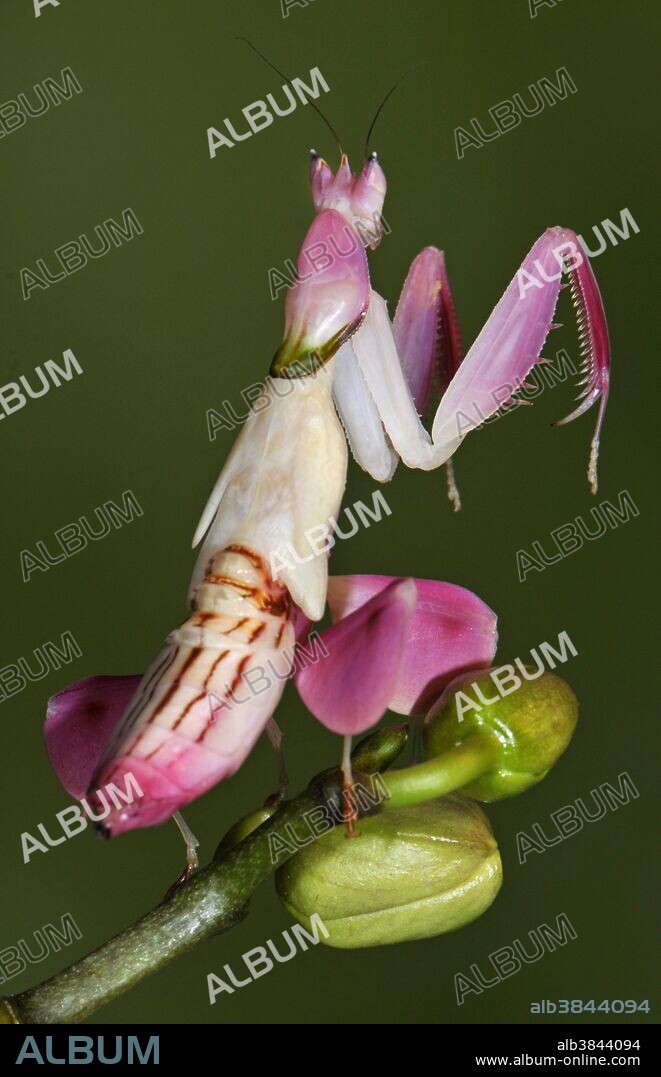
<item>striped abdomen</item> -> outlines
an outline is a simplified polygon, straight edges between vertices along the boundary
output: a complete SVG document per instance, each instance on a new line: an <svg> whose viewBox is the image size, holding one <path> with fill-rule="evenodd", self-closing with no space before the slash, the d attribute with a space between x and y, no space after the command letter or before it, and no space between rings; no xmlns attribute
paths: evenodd
<svg viewBox="0 0 661 1077"><path fill-rule="evenodd" d="M141 826L160 821L238 769L276 708L292 663L294 639L293 608L286 588L271 581L266 561L243 546L231 546L211 557L204 579L196 586L191 603L193 611L188 620L168 637L167 645L145 675L117 727L90 788L96 790L130 772L137 780L145 796L104 820L112 834L135 826L135 813L141 813Z"/></svg>

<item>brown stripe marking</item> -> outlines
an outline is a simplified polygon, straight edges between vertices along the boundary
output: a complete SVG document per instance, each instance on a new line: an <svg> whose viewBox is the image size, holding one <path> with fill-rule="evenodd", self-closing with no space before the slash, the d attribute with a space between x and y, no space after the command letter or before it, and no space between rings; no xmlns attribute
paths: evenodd
<svg viewBox="0 0 661 1077"><path fill-rule="evenodd" d="M258 596L255 596L255 603L261 610L269 613L275 616L283 617L289 614L291 607L291 599L286 588L280 588L276 594L260 591Z"/></svg>
<svg viewBox="0 0 661 1077"><path fill-rule="evenodd" d="M208 686L209 682L215 671L218 664L226 657L230 650L226 650L221 652L218 657L213 664L208 675L204 682L203 687L206 690Z"/></svg>
<svg viewBox="0 0 661 1077"><path fill-rule="evenodd" d="M233 695L236 686L238 688L238 682L242 679L244 666L250 659L252 655L246 655L241 660L237 668L237 671L233 680L230 690Z"/></svg>
<svg viewBox="0 0 661 1077"><path fill-rule="evenodd" d="M197 626L203 627L210 620L215 618L216 614L210 612L202 611L198 612L196 616L192 618L193 623Z"/></svg>
<svg viewBox="0 0 661 1077"><path fill-rule="evenodd" d="M189 702L171 728L171 731L176 730L193 706L204 698L208 684L218 664L229 654L229 650L225 650L216 658L204 682L202 691ZM163 744L161 744L154 749L150 754L145 757L146 760L150 759L159 751Z"/></svg>
<svg viewBox="0 0 661 1077"><path fill-rule="evenodd" d="M141 693L127 711L120 726L116 729L111 742L114 748L121 740L121 734L125 734L127 727L133 724L136 716L136 708L143 709L147 707L151 700L158 684L177 657L179 647L174 645L153 672ZM144 728L127 748L125 754L130 754L138 744L144 734Z"/></svg>
<svg viewBox="0 0 661 1077"><path fill-rule="evenodd" d="M186 705L183 710L170 729L172 731L176 730L192 707L199 701L204 698L205 693L203 691L191 699Z"/></svg>
<svg viewBox="0 0 661 1077"><path fill-rule="evenodd" d="M241 592L244 597L255 592L258 588L256 585L237 580L232 577L222 574L209 572L205 576L202 582L214 585L223 585L232 588Z"/></svg>
<svg viewBox="0 0 661 1077"><path fill-rule="evenodd" d="M149 718L147 724L151 724L167 704L176 692L178 687L182 680L184 675L196 661L203 649L199 647L191 649L191 652L179 671L177 677L171 683L169 688Z"/></svg>
<svg viewBox="0 0 661 1077"><path fill-rule="evenodd" d="M244 557L256 568L263 572L264 570L264 563L262 558L246 547L239 544L232 544L227 546L223 552L229 552L236 553Z"/></svg>
<svg viewBox="0 0 661 1077"><path fill-rule="evenodd" d="M233 695L234 691L242 677L245 665L250 659L251 655L246 655L242 659L237 668L237 671L228 692L226 692L224 698L227 698L228 694ZM196 739L196 743L200 743L211 726L212 716L211 714L204 727Z"/></svg>
<svg viewBox="0 0 661 1077"><path fill-rule="evenodd" d="M130 747L125 754L129 755L133 752L145 734L147 728L143 728L138 734L136 738Z"/></svg>
<svg viewBox="0 0 661 1077"><path fill-rule="evenodd" d="M165 654L150 676L125 713L122 723L122 728L124 728L132 714L145 700L149 698L165 669L169 667L176 656L177 648L176 645L170 652ZM119 726L116 732L119 732Z"/></svg>
<svg viewBox="0 0 661 1077"><path fill-rule="evenodd" d="M257 569L269 588L276 593L270 595L267 590L254 585L247 584L222 574L216 574L211 571L216 555L210 559L207 569L204 582L223 584L237 590L246 597L251 594L253 603L260 609L276 615L283 615L288 613L291 607L290 595L285 587L273 581L267 569L263 558L246 547L238 544L231 544L219 553L234 553L245 558Z"/></svg>

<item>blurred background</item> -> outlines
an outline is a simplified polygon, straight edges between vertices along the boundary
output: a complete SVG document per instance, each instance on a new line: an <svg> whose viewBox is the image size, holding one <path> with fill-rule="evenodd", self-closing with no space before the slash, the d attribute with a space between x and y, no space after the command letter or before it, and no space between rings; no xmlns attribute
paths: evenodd
<svg viewBox="0 0 661 1077"><path fill-rule="evenodd" d="M8 101L70 66L83 91L0 139L1 386L72 349L84 373L11 415L0 426L2 507L0 667L70 630L83 655L0 703L3 780L0 849L3 871L0 949L71 912L84 937L6 984L15 993L91 950L153 906L181 868L182 845L172 824L102 843L88 831L23 864L19 837L71 803L49 767L41 728L48 696L84 675L144 671L167 633L184 619L193 529L236 433L222 430L210 441L206 413L228 401L242 413L241 390L264 377L282 331L282 300L270 297L269 270L296 256L311 218L307 173L311 145L337 164L333 139L311 107L305 106L210 160L206 132L227 118L243 132L242 108L271 92L282 101L282 80L236 38L244 34L291 78L319 67L331 91L318 99L357 168L368 126L382 98L402 72L415 68L387 104L372 140L389 180L385 215L391 231L371 258L373 284L394 305L411 259L427 243L445 249L465 342L470 344L535 238L550 224L571 226L595 249L592 227L628 208L640 229L593 259L608 315L613 353L612 393L604 429L599 495L593 500L585 478L593 414L559 431L548 426L574 407L571 379L468 438L454 459L464 510L455 516L445 496L445 474L399 470L385 493L393 514L335 548L331 570L439 577L472 588L498 612L502 663L567 630L579 653L562 670L582 704L572 747L543 784L524 795L487 808L504 861L504 888L484 917L454 935L369 951L343 952L318 947L209 1007L205 975L240 968L241 955L292 923L268 883L255 895L251 915L234 931L197 948L90 1019L110 1023L475 1023L586 1020L530 1016L531 1003L549 999L652 999L653 872L656 688L651 641L657 626L653 550L657 389L654 197L658 175L652 155L655 4L565 1L531 11L527 0L481 3L314 0L283 12L279 0L240 4L64 0L35 18L31 0L3 9L0 101ZM229 825L274 790L275 768L269 745L261 742L238 775L193 804L185 813L207 859ZM578 938L457 1008L453 977L475 963L490 978L488 954L565 912ZM24 584L19 554L42 540L54 550L53 532L130 489L144 515ZM515 554L538 540L551 551L550 532L591 509L627 489L640 515L521 584ZM53 272L55 249L131 207L144 233L51 287L21 298L20 270L43 258ZM552 834L551 813L628 772L640 797L520 866L515 835L538 823ZM565 67L578 91L458 159L455 128L493 130L490 108ZM294 790L339 758L340 742L311 719L289 685L279 709ZM563 348L578 362L578 346L569 300L563 295L546 355ZM345 504L371 497L375 483L352 463Z"/></svg>

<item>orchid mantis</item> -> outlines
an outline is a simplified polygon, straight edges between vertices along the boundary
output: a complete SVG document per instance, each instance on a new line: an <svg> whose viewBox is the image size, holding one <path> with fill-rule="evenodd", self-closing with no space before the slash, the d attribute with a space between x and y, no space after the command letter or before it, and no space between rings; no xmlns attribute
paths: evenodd
<svg viewBox="0 0 661 1077"><path fill-rule="evenodd" d="M344 154L336 173L313 151L310 182L316 214L301 250L315 252L316 273L310 274L299 255L299 278L286 297L284 338L271 365L271 375L237 439L204 510L193 542L202 544L190 587L191 617L169 637L165 647L143 678L89 678L54 698L46 731L49 753L68 790L79 796L133 773L145 795L126 808L105 811L103 803L92 802L107 835L159 823L236 770L270 720L282 694L284 679L276 678L242 707L230 705L237 684L290 649L302 622L323 617L328 589L328 558L305 558L304 532L338 513L346 483L348 443L358 464L380 483L390 481L400 458L407 467L430 470L448 462L466 435L511 399L537 361L550 328L564 273L579 311L584 370L580 404L564 423L601 401L587 474L596 491L599 438L608 393L609 347L603 304L589 264L570 229L550 228L536 241L464 359L443 252L426 247L411 265L392 324L383 298L370 287L366 250L360 238L382 211L387 180L375 153L354 175ZM423 649L432 648L433 661L420 660L415 676L417 700L461 670L488 665L495 648L495 616L473 595L458 588L431 603L432 624ZM359 623L364 640L342 625L358 612L350 586L333 643L346 658L364 648L402 653L402 637L426 592L397 580L374 590L359 605L377 603ZM390 680L371 688L349 677L357 698L341 691L333 701L332 680L339 668L330 661L325 670L298 681L309 708L328 726L349 736L378 720L386 706L416 714L414 698L393 703ZM301 557L271 579L270 552L290 543ZM428 433L420 421L435 383L444 392ZM442 626L447 615L463 644L442 657L450 638ZM455 504L459 498L450 472L449 490Z"/></svg>

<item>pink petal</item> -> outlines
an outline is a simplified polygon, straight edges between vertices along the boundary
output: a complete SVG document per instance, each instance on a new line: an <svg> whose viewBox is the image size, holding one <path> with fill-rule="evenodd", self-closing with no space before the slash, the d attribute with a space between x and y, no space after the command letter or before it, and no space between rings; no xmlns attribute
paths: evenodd
<svg viewBox="0 0 661 1077"><path fill-rule="evenodd" d="M462 671L491 664L497 645L497 618L491 609L471 591L457 585L431 580L415 579L417 604L407 627L404 654L387 708L400 714L424 715L448 682ZM332 576L329 581L328 600L333 621L339 625L392 585L392 577L370 575Z"/></svg>
<svg viewBox="0 0 661 1077"><path fill-rule="evenodd" d="M305 643L309 635L314 623L298 606L293 606L294 628L294 633L296 642Z"/></svg>
<svg viewBox="0 0 661 1077"><path fill-rule="evenodd" d="M74 683L49 699L44 731L47 753L54 770L65 789L77 799L84 797L87 792L113 730L142 679L141 675L121 676L92 676Z"/></svg>
<svg viewBox="0 0 661 1077"><path fill-rule="evenodd" d="M285 335L271 366L272 376L295 376L313 371L333 355L358 327L367 309L370 295L369 274L364 246L355 228L342 214L333 209L326 209L316 216L305 238L297 263L298 282L288 291L285 303Z"/></svg>
<svg viewBox="0 0 661 1077"><path fill-rule="evenodd" d="M393 580L357 610L319 635L329 653L298 671L295 677L297 688L308 709L329 729L340 734L359 734L376 723L387 709L395 687L411 614L416 602L415 584L407 580Z"/></svg>
<svg viewBox="0 0 661 1077"><path fill-rule="evenodd" d="M425 412L431 400L435 372L438 380L437 390L442 394L460 366L463 356L462 343L443 252L431 246L422 250L413 261L404 284L393 322L393 331L402 367L417 408L421 414Z"/></svg>

